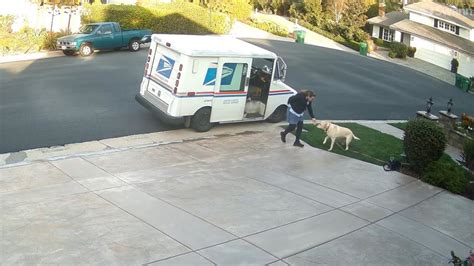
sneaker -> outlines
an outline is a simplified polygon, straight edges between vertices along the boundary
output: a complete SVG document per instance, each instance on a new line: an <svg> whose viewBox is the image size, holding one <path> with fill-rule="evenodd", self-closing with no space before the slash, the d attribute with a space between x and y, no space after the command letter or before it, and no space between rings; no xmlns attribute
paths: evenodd
<svg viewBox="0 0 474 266"><path fill-rule="evenodd" d="M280 132L281 140L283 143L286 143L286 134L284 132Z"/></svg>
<svg viewBox="0 0 474 266"><path fill-rule="evenodd" d="M292 145L294 146L303 148L301 147L305 147L304 146L303 144L299 142L296 142Z"/></svg>

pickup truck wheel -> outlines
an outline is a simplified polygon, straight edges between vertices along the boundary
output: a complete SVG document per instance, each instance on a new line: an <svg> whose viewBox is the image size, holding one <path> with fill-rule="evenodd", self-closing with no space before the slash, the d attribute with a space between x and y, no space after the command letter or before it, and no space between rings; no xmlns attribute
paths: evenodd
<svg viewBox="0 0 474 266"><path fill-rule="evenodd" d="M208 131L213 127L213 123L210 122L211 110L211 108L207 107L206 108L202 108L197 111L194 115L191 120L191 126L195 131L200 132L204 132Z"/></svg>
<svg viewBox="0 0 474 266"><path fill-rule="evenodd" d="M279 106L267 119L268 122L273 123L277 123L282 121L286 119L287 106L281 105L283 106Z"/></svg>
<svg viewBox="0 0 474 266"><path fill-rule="evenodd" d="M80 46L80 48L79 52L81 56L89 56L93 53L93 49L91 45L86 43Z"/></svg>
<svg viewBox="0 0 474 266"><path fill-rule="evenodd" d="M63 50L63 53L67 56L73 56L75 53L75 51L73 50Z"/></svg>
<svg viewBox="0 0 474 266"><path fill-rule="evenodd" d="M133 52L135 52L139 50L140 50L140 43L138 39L132 39L129 44L129 50Z"/></svg>

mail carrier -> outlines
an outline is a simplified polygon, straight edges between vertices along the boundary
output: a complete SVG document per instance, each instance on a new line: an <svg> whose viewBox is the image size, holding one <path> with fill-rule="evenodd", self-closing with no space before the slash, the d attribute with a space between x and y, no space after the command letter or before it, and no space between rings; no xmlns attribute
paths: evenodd
<svg viewBox="0 0 474 266"><path fill-rule="evenodd" d="M215 123L266 120L272 122L278 122L285 119L288 98L297 92L284 83L287 67L284 61L274 53L240 40L226 36L205 36L171 35L156 34L152 37L139 94L135 97L139 103L159 116L162 120L170 122L181 122L197 131L208 131Z"/></svg>

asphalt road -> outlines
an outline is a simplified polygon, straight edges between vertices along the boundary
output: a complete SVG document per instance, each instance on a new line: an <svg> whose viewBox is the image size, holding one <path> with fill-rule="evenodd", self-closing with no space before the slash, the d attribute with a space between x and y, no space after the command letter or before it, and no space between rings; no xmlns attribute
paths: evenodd
<svg viewBox="0 0 474 266"><path fill-rule="evenodd" d="M136 53L126 51L97 53L88 58L74 57L63 57L30 61L0 64L0 153L12 152L21 150L108 138L174 129L160 122L134 100L134 96L138 91L143 71L147 51L143 50ZM278 41L250 40L253 42L275 52L284 58L288 65L287 83L295 88L306 88L315 90L318 95L314 108L317 119L407 119L413 117L416 111L423 109L427 98L432 96L436 103L433 108L435 112L444 108L449 98L453 98L455 105L454 109L456 113L466 112L474 114L474 96L463 93L454 87L431 77L407 68L377 60L330 49Z"/></svg>

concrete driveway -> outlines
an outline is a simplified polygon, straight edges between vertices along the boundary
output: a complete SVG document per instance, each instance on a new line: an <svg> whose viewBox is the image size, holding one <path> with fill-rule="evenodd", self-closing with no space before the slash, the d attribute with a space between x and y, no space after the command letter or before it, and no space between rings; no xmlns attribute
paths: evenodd
<svg viewBox="0 0 474 266"><path fill-rule="evenodd" d="M301 149L280 142L277 127L269 127L263 131L239 133L185 141L181 143L110 149L94 154L30 163L0 169L0 191L2 235L0 261L1 265L26 264L214 265L262 265L266 264L283 265L347 264L352 265L446 265L451 250L464 257L474 246L474 205L471 201L396 172L384 172L380 167L308 147Z"/></svg>

